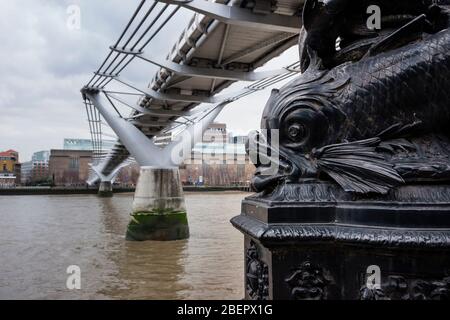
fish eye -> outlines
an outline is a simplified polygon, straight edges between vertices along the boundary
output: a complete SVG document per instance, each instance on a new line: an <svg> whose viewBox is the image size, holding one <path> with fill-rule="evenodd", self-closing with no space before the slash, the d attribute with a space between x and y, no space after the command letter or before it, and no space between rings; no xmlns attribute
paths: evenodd
<svg viewBox="0 0 450 320"><path fill-rule="evenodd" d="M300 151L307 151L316 145L320 145L322 141L325 137L328 131L329 125L325 116L319 111L301 107L286 111L280 118L280 140L283 145L288 148Z"/></svg>

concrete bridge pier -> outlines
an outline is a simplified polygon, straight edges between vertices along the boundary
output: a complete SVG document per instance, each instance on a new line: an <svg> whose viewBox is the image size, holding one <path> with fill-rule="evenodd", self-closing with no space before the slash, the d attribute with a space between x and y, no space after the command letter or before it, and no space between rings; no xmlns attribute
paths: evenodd
<svg viewBox="0 0 450 320"><path fill-rule="evenodd" d="M100 197L113 197L112 181L101 181L99 186L98 195Z"/></svg>
<svg viewBox="0 0 450 320"><path fill-rule="evenodd" d="M185 239L189 237L189 229L184 197L178 167L166 168L142 167L136 188L130 222L127 229L126 239L139 241L150 240L165 240L163 241Z"/></svg>
<svg viewBox="0 0 450 320"><path fill-rule="evenodd" d="M107 176L103 174L101 169L97 166L91 165L91 167L93 171L97 176L100 181L99 188L97 195L100 197L113 197L113 184L120 170L123 166L122 165L118 167L112 172L108 175ZM92 181L88 181L88 184L92 184L94 180Z"/></svg>
<svg viewBox="0 0 450 320"><path fill-rule="evenodd" d="M189 237L189 230L183 193L178 167L183 161L185 157L189 156L195 143L201 140L204 132L209 125L230 101L224 101L215 106L198 121L189 125L185 130L178 134L175 140L165 147L159 147L130 121L123 118L107 106L106 100L102 98L97 90L86 88L82 90L84 96L98 109L102 116L119 138L123 144L141 167L140 176L136 188L130 223L127 228L126 239L138 241L149 240L157 240L164 241L185 239Z"/></svg>

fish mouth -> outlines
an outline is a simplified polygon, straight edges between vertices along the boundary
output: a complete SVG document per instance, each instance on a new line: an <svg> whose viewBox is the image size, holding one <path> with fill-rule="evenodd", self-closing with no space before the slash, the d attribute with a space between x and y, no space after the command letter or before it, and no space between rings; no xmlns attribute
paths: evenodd
<svg viewBox="0 0 450 320"><path fill-rule="evenodd" d="M308 154L295 153L291 149L281 146L276 139L271 139L272 135L270 134L271 130L264 130L263 132L257 131L253 131L248 136L246 147L247 154L252 162L255 166L256 170L251 182L251 186L254 191L259 192L266 190L273 190L276 186L282 182L290 183L297 182L302 178L312 178L317 176L317 168L314 162Z"/></svg>

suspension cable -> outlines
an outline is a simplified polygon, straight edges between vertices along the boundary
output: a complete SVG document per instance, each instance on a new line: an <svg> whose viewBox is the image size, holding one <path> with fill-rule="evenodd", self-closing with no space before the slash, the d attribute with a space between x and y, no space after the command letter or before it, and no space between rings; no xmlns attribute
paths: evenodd
<svg viewBox="0 0 450 320"><path fill-rule="evenodd" d="M141 2L135 11L133 15L129 21L126 26L116 43L115 45L116 47L125 35L129 28L140 11L143 5L145 4L146 0L142 0ZM100 73L102 68L103 68L107 61L111 56L112 55L112 51L110 51L108 55L103 62L97 71L99 73ZM97 75L94 75L90 80L88 84L89 87L96 76Z"/></svg>

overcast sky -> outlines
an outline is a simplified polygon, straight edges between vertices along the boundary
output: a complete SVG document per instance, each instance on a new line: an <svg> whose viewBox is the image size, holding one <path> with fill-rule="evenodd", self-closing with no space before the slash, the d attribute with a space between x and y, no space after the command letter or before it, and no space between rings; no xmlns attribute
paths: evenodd
<svg viewBox="0 0 450 320"><path fill-rule="evenodd" d="M28 161L34 151L62 148L63 138L90 138L89 129L79 90L89 79L107 54L108 48L118 37L138 4L137 0L1 0L0 8L0 150L12 149L19 150L21 161ZM267 90L236 102L228 106L219 117L218 121L227 123L229 130L238 133L245 133L259 127L261 112L271 90ZM127 79L144 83L152 79L152 68L147 69L135 64L127 72ZM179 33L174 24L172 33L154 41L151 45L153 50L166 53L168 47L172 46ZM70 5L77 5L81 10L80 29L69 28L67 24L70 17L67 11ZM297 50L293 48L271 63L271 67L280 67L294 62L297 57ZM184 24L183 16L187 17L191 13L182 11L178 25Z"/></svg>

